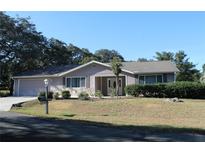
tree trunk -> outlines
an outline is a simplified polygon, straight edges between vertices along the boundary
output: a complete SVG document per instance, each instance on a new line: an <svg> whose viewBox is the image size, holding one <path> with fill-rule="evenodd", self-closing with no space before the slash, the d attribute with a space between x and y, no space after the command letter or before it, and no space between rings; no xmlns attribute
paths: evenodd
<svg viewBox="0 0 205 154"><path fill-rule="evenodd" d="M116 95L118 99L119 91L119 78L120 77L116 76Z"/></svg>

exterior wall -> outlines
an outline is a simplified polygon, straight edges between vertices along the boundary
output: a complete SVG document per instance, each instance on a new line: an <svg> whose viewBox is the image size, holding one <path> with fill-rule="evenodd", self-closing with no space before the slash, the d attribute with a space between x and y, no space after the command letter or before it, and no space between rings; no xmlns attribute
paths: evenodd
<svg viewBox="0 0 205 154"><path fill-rule="evenodd" d="M71 96L73 97L77 97L79 93L83 91L87 91L90 95L94 95L95 91L98 89L102 89L103 94L107 94L107 82L106 77L114 77L114 75L111 69L111 68L97 64L94 63L89 65L75 71L68 73L65 75L61 77L55 78L48 78L49 80L49 90L55 92L59 92L63 90L68 90L71 92ZM35 78L31 79L14 79L14 95L17 96L28 95L37 96L38 93L45 90L44 85L44 81L42 81L46 78ZM130 84L138 84L139 82L139 76L142 75L150 75L148 74L142 74L134 75L129 73L123 72L119 75L124 79L122 81L123 87ZM66 78L68 77L85 77L85 87L75 88L70 88L66 86L67 82ZM165 73L163 74L164 78L166 75L166 82L174 82L175 78L175 74L173 73ZM103 77L102 81L103 83L101 88L100 84L101 80L98 80L97 77ZM123 89L123 95L124 93L124 87Z"/></svg>
<svg viewBox="0 0 205 154"><path fill-rule="evenodd" d="M64 75L65 78L70 77L85 77L86 79L86 87L84 88L69 88L65 86L64 85L65 89L70 90L72 95L75 97L82 91L86 91L91 94L93 95L97 89L101 89L97 83L101 82L100 79L97 79L96 81L96 77L108 77L115 76L112 71L111 68L97 64L90 64L90 65L77 70L68 74ZM125 86L128 82L130 84L134 84L135 82L135 80L134 75L129 74L124 72L123 72L119 75L124 77L126 81L127 78L127 82L125 81ZM103 78L102 82L106 84L103 84L102 89L103 93L107 94L107 90L106 86L107 82L106 78ZM65 84L66 86L66 81Z"/></svg>

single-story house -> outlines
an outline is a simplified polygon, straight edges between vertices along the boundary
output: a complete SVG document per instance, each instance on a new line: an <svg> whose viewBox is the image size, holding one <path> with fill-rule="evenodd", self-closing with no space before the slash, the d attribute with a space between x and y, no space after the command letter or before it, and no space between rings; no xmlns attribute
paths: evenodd
<svg viewBox="0 0 205 154"><path fill-rule="evenodd" d="M14 83L14 91L13 95L18 96L37 96L40 91L45 91L44 80L48 78L49 84L49 91L58 92L65 90L69 90L72 97L76 97L80 92L85 91L92 95L98 90L100 90L104 96L108 96L112 94L112 90L116 85L116 80L111 68L111 64L107 63L103 63L95 61L92 61L82 65L70 65L54 67L49 67L45 69L31 71L27 72L23 72L13 77ZM135 84L145 84L166 83L175 81L176 74L179 70L177 68L175 64L170 61L153 61L149 62L122 62L122 71L120 75L119 82L119 95L125 95L124 89L126 85Z"/></svg>

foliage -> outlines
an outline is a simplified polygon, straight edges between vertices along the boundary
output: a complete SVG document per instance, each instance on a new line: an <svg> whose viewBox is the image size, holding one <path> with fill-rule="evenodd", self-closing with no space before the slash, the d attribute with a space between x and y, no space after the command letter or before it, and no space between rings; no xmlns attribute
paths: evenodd
<svg viewBox="0 0 205 154"><path fill-rule="evenodd" d="M5 12L0 12L0 86L6 86L11 89L13 87L11 77L16 74L23 72L37 69L41 69L50 66L62 65L73 64L81 64L93 59L94 60L97 56L94 55L86 49L81 49L78 47L71 44L67 45L66 43L54 38L49 39L42 35L42 33L37 31L35 24L31 23L29 18L12 18L4 13Z"/></svg>
<svg viewBox="0 0 205 154"><path fill-rule="evenodd" d="M81 92L78 97L80 100L89 100L90 98L88 93L86 92Z"/></svg>
<svg viewBox="0 0 205 154"><path fill-rule="evenodd" d="M113 73L115 74L116 78L116 96L118 96L119 90L119 74L120 74L122 70L121 71L122 64L121 59L120 59L117 57L113 57L111 65Z"/></svg>
<svg viewBox="0 0 205 154"><path fill-rule="evenodd" d="M199 70L195 69L196 65L189 61L189 57L188 59L187 56L184 51L179 51L175 54L171 52L167 52L163 51L165 52L156 52L156 57L154 57L158 60L169 60L175 63L180 72L177 73L176 81L199 81L201 75L200 74Z"/></svg>
<svg viewBox="0 0 205 154"><path fill-rule="evenodd" d="M41 91L40 93L39 91L38 99L41 100L45 100L46 99L46 95L45 91ZM48 99L53 99L53 93L54 92L50 91L48 93Z"/></svg>
<svg viewBox="0 0 205 154"><path fill-rule="evenodd" d="M9 88L7 87L0 87L0 90L9 90Z"/></svg>
<svg viewBox="0 0 205 154"><path fill-rule="evenodd" d="M133 85L127 85L125 88L125 93L127 94L135 97L139 96L140 92L140 85L136 84L131 84Z"/></svg>
<svg viewBox="0 0 205 154"><path fill-rule="evenodd" d="M117 89L113 88L111 90L111 97L115 97L116 95L116 90Z"/></svg>
<svg viewBox="0 0 205 154"><path fill-rule="evenodd" d="M185 81L183 82L179 82L166 84L148 85L129 85L125 87L125 92L129 95L135 96L135 97L140 95L138 94L142 94L145 97L169 97L188 98L205 98L205 84L202 84L198 82L191 82Z"/></svg>
<svg viewBox="0 0 205 154"><path fill-rule="evenodd" d="M200 78L200 82L204 84L205 84L205 76L204 76Z"/></svg>
<svg viewBox="0 0 205 154"><path fill-rule="evenodd" d="M69 90L64 90L63 92L62 90L62 95L63 99L68 99L72 96L71 95Z"/></svg>
<svg viewBox="0 0 205 154"><path fill-rule="evenodd" d="M140 58L139 59L138 57L137 62L146 62L153 61L153 59Z"/></svg>
<svg viewBox="0 0 205 154"><path fill-rule="evenodd" d="M97 90L95 94L95 96L101 99L103 96L102 92L99 90Z"/></svg>
<svg viewBox="0 0 205 154"><path fill-rule="evenodd" d="M8 90L0 90L0 97L6 97L10 95L10 91Z"/></svg>
<svg viewBox="0 0 205 154"><path fill-rule="evenodd" d="M156 54L155 58L160 61L166 60L170 60L173 61L174 59L174 53L170 52L166 52L165 51L161 52L156 52Z"/></svg>
<svg viewBox="0 0 205 154"><path fill-rule="evenodd" d="M54 100L55 99L59 99L60 94L58 93L60 92L55 92L53 95Z"/></svg>
<svg viewBox="0 0 205 154"><path fill-rule="evenodd" d="M96 55L98 57L100 62L107 63L111 62L114 57L118 57L121 61L124 61L124 57L123 59L122 55L120 55L117 51L113 50L103 49L99 49L101 50L97 50L95 53L95 57Z"/></svg>
<svg viewBox="0 0 205 154"><path fill-rule="evenodd" d="M205 76L205 64L203 64L202 68L202 72Z"/></svg>

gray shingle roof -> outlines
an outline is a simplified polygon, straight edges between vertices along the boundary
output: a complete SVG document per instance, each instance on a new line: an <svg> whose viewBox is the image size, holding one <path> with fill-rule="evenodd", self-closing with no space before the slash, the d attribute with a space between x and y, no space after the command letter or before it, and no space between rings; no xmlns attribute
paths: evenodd
<svg viewBox="0 0 205 154"><path fill-rule="evenodd" d="M129 71L136 73L157 73L155 72L159 73L172 72L177 72L179 71L176 66L175 64L170 61L151 61L149 62L122 62L123 66L122 68Z"/></svg>
<svg viewBox="0 0 205 154"><path fill-rule="evenodd" d="M153 61L149 62L124 62L122 63L123 65L122 69L138 74L147 73L164 73L173 72L177 72L179 71L176 66L175 64L170 61ZM75 65L71 64L73 65L58 66L54 66L43 69L41 69L30 71L20 73L16 75L15 76L15 77L28 76L33 76L31 77L40 76L53 75L57 75L64 72L68 71L79 66L80 65Z"/></svg>
<svg viewBox="0 0 205 154"><path fill-rule="evenodd" d="M72 64L70 65L58 66L54 66L48 67L44 69L40 69L36 70L28 71L17 74L14 76L37 76L52 75L56 75L63 72L67 71L76 67L80 65L76 65Z"/></svg>

